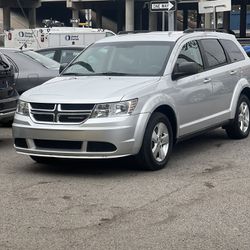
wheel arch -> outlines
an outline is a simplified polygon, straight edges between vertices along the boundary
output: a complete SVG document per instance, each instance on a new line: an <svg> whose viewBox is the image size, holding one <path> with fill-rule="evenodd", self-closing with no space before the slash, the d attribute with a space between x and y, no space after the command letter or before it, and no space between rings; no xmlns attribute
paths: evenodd
<svg viewBox="0 0 250 250"><path fill-rule="evenodd" d="M243 78L237 84L233 94L230 106L230 119L234 119L236 111L237 104L240 96L241 94L245 94L249 99L250 101L250 85L247 79Z"/></svg>
<svg viewBox="0 0 250 250"><path fill-rule="evenodd" d="M242 91L240 95L242 95L242 94L247 96L247 97L249 100L250 102L250 87L245 87Z"/></svg>
<svg viewBox="0 0 250 250"><path fill-rule="evenodd" d="M162 113L167 116L169 120L172 127L173 136L174 142L175 144L177 137L177 120L176 115L173 109L168 105L161 105L157 107L152 113L152 114L156 112L158 112Z"/></svg>

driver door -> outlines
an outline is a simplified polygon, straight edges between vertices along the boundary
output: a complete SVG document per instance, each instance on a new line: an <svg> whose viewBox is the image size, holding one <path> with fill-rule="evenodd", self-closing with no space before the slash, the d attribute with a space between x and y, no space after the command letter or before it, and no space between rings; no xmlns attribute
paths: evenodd
<svg viewBox="0 0 250 250"><path fill-rule="evenodd" d="M192 62L197 64L198 73L189 75L184 75L177 78L174 82L176 93L175 99L177 107L179 117L180 125L180 135L188 134L206 128L210 124L206 122L209 120L209 116L213 114L213 110L212 108L213 104L212 93L212 85L207 76L207 74L204 70L204 64L201 52L197 41L193 40L188 42L183 45L181 50L176 61L173 74L174 74L176 70L178 71L179 66L183 63Z"/></svg>

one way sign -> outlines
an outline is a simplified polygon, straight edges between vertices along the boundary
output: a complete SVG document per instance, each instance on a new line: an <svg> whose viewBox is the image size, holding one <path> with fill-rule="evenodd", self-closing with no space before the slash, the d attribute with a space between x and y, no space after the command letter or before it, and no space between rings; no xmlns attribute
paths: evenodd
<svg viewBox="0 0 250 250"><path fill-rule="evenodd" d="M165 11L169 12L172 11L176 11L176 1L172 0L174 1L151 1L150 4L150 11L153 12L161 12Z"/></svg>

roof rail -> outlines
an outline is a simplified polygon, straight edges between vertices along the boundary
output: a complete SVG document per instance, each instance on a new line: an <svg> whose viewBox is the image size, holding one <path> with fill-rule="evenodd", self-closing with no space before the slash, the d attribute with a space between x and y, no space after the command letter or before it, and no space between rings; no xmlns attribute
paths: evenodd
<svg viewBox="0 0 250 250"><path fill-rule="evenodd" d="M219 29L199 28L195 28L193 29L189 28L183 31L185 33L202 32L206 32L204 31L213 32L219 32L226 33L230 34L235 35L234 31L233 31L229 29L225 29L217 28Z"/></svg>
<svg viewBox="0 0 250 250"><path fill-rule="evenodd" d="M135 30L133 31L120 31L119 30L118 35L129 34L143 33L147 33L151 31L147 30Z"/></svg>

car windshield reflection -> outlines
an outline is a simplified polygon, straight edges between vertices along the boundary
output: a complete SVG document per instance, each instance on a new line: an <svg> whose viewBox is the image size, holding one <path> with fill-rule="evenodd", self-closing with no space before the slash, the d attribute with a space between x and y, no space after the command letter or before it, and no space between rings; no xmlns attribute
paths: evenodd
<svg viewBox="0 0 250 250"><path fill-rule="evenodd" d="M99 75L122 76L162 76L166 65L173 43L169 42L158 42L124 42L102 43L98 43L91 46L83 52L65 69L62 75Z"/></svg>

